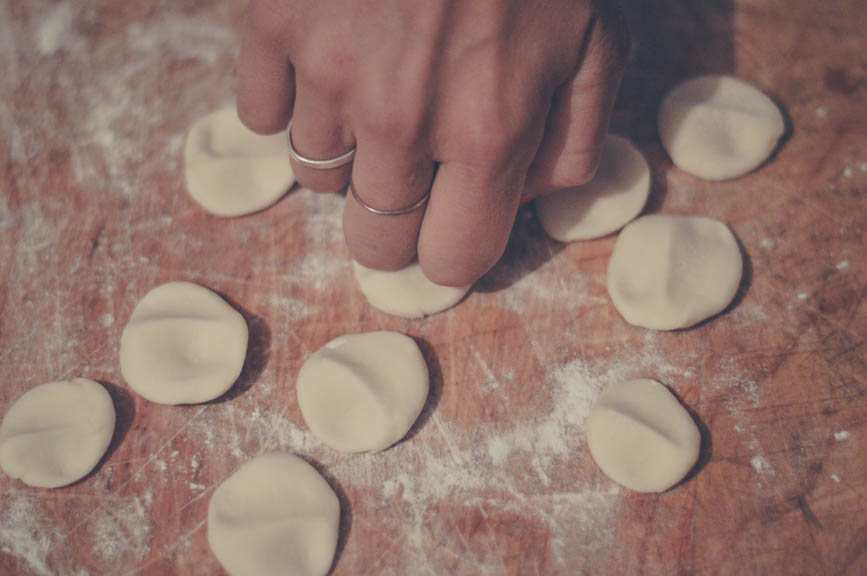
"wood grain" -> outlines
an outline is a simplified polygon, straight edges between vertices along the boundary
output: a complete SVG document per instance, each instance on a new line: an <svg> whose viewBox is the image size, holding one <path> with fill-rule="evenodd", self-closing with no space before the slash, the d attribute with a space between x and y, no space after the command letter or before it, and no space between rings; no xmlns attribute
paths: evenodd
<svg viewBox="0 0 867 576"><path fill-rule="evenodd" d="M654 191L648 211L712 215L732 225L748 259L746 279L737 300L725 314L692 330L657 334L626 325L609 303L603 280L613 238L564 246L545 239L530 207L520 212L505 258L455 310L426 320L404 321L369 308L354 284L339 224L343 198L294 190L268 212L222 221L204 214L184 192L180 151L184 130L198 117L231 101L242 2L0 2L0 414L27 389L46 381L82 376L105 382L118 408L118 430L107 456L90 476L68 488L40 491L0 477L0 574L219 574L206 540L205 514L212 489L248 458L268 450L296 451L315 465L336 489L343 507L341 542L333 574L867 574L867 463L864 446L867 394L867 237L867 40L862 3L846 0L824 5L804 0L717 2L636 0L627 6L636 44L612 126L638 143L653 167ZM339 334L376 329L397 329L418 339L432 368L432 397L409 439L378 455L344 456L323 447L307 432L294 395L294 377L307 354ZM139 297L169 279L196 281L217 291L245 314L254 337L243 376L227 396L201 406L170 407L151 404L131 393L118 371L118 338ZM775 157L754 174L729 183L705 183L673 168L655 137L655 109L664 90L683 77L708 71L733 73L768 91L788 114L789 134ZM586 451L582 422L597 391L611 380L639 376L658 378L678 394L702 427L703 449L698 468L674 490L655 496L621 491L599 472Z"/></svg>

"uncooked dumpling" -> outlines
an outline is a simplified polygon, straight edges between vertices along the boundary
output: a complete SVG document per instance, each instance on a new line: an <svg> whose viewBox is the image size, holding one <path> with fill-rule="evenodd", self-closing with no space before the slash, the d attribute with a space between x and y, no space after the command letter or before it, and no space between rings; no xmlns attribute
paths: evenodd
<svg viewBox="0 0 867 576"><path fill-rule="evenodd" d="M425 276L419 263L416 261L404 268L394 271L384 271L369 269L353 261L355 276L362 291L370 304L386 313L407 318L419 318L441 312L457 304L466 294L472 286L460 287L444 286L433 283Z"/></svg>
<svg viewBox="0 0 867 576"><path fill-rule="evenodd" d="M204 287L186 282L171 282L154 288L137 304L129 321L122 333L120 345L120 366L124 378L137 393L151 401L164 404L191 404L211 400L226 392L238 378L243 368L248 342L248 327L242 315L216 294Z"/></svg>
<svg viewBox="0 0 867 576"><path fill-rule="evenodd" d="M234 107L227 107L197 120L189 130L184 151L186 184L191 197L207 211L218 216L228 217L249 214L270 206L286 193L295 181L289 158L285 131L278 134L265 136L253 133L241 123Z"/></svg>
<svg viewBox="0 0 867 576"><path fill-rule="evenodd" d="M593 459L605 474L614 481L632 490L640 492L662 492L679 482L696 463L699 453L701 438L696 425L688 413L666 387L653 380L639 379L611 385L601 393L591 410L586 423L587 443Z"/></svg>
<svg viewBox="0 0 867 576"><path fill-rule="evenodd" d="M600 166L592 181L582 186L560 190L550 195L536 200L536 208L539 219L545 231L551 238L563 242L568 242L598 238L615 232L637 216L645 206L651 187L650 169L640 151L627 138L609 134L605 140Z"/></svg>
<svg viewBox="0 0 867 576"><path fill-rule="evenodd" d="M653 329L666 330L687 328L724 310L737 293L743 270L742 256L737 241L726 225L714 219L703 217L664 215L650 215L638 219L626 226L618 236L608 267L607 284L609 294L617 310L631 324Z"/></svg>
<svg viewBox="0 0 867 576"><path fill-rule="evenodd" d="M257 457L243 465L214 491L209 504L207 530L210 547L223 568L232 576L321 576L327 573L333 561L337 543L340 517L340 504L332 488L313 467L299 457L282 453L270 453Z"/></svg>
<svg viewBox="0 0 867 576"><path fill-rule="evenodd" d="M739 79L726 76L703 76L685 81L668 92L661 103L658 115L658 128L663 146L675 164L681 169L700 178L711 180L724 180L739 177L752 171L770 157L785 129L785 123L781 113L773 101L755 87Z"/></svg>
<svg viewBox="0 0 867 576"><path fill-rule="evenodd" d="M19 479L31 486L50 488L68 485L87 475L98 463L109 446L114 432L116 415L112 399L103 386L90 380L81 378L70 381L60 381L43 384L26 392L7 411L0 426L0 468L10 477Z"/></svg>
<svg viewBox="0 0 867 576"><path fill-rule="evenodd" d="M356 452L385 449L405 436L425 405L428 396L429 378L428 368L419 347L412 338L395 332L380 331L368 333L343 336L331 341L308 358L300 370L297 380L297 395L302 415L313 434L332 448L345 452Z"/></svg>

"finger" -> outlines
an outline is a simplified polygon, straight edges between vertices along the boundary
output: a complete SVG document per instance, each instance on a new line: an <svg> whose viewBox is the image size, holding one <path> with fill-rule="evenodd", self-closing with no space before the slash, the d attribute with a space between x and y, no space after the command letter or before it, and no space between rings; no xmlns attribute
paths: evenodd
<svg viewBox="0 0 867 576"><path fill-rule="evenodd" d="M380 210L399 210L413 205L426 195L433 179L434 163L419 145L402 146L374 136L368 137L361 134L352 173L352 185L356 193L367 205ZM344 233L348 247L354 259L366 267L387 270L399 269L407 265L416 257L419 232L425 210L425 205L405 215L377 215L364 208L350 192L347 197L344 213Z"/></svg>
<svg viewBox="0 0 867 576"><path fill-rule="evenodd" d="M273 134L285 129L291 114L295 93L293 69L288 58L284 40L280 34L281 17L270 10L268 2L254 1L249 6L243 26L237 83L237 105L239 118L252 131L263 134Z"/></svg>
<svg viewBox="0 0 867 576"><path fill-rule="evenodd" d="M420 234L418 247L420 264L428 278L441 285L465 286L473 283L488 271L502 256L517 212L520 194L524 183L522 170L510 170L498 163L482 167L451 161L438 167Z"/></svg>
<svg viewBox="0 0 867 576"><path fill-rule="evenodd" d="M629 50L629 37L625 22L620 14L609 9L598 14L588 33L586 47L575 71L566 83L555 92L543 140L528 173L525 196L531 197L547 194L555 190L584 184L593 177L600 161L604 137L607 131Z"/></svg>
<svg viewBox="0 0 867 576"><path fill-rule="evenodd" d="M315 160L326 160L340 156L350 150L355 146L351 131L344 121L339 102L336 98L324 93L309 82L299 81L297 84L294 110L292 115L291 138L294 149L303 157ZM295 177L302 185L318 192L333 192L339 190L348 184L352 168L352 163L338 167L326 169L311 168L291 159Z"/></svg>

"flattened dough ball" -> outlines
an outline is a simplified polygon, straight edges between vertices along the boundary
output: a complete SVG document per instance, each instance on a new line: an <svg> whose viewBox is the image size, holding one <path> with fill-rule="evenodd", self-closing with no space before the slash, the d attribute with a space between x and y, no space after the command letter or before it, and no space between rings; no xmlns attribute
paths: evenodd
<svg viewBox="0 0 867 576"><path fill-rule="evenodd" d="M40 385L23 394L7 411L0 426L0 468L10 477L19 479L30 486L52 488L68 485L87 475L98 463L109 446L114 432L116 416L112 399L103 386L90 380L81 378L69 381L58 381Z"/></svg>
<svg viewBox="0 0 867 576"><path fill-rule="evenodd" d="M591 409L586 425L587 443L593 459L605 474L620 485L638 492L663 492L679 482L695 464L699 454L701 439L698 429L689 414L665 386L653 380L639 379L611 385L602 392Z"/></svg>
<svg viewBox="0 0 867 576"><path fill-rule="evenodd" d="M658 114L658 129L663 146L675 164L681 169L700 178L717 181L740 177L752 171L770 157L785 129L784 119L774 102L755 87L737 78L726 76L700 76L686 81L670 90L663 99Z"/></svg>
<svg viewBox="0 0 867 576"><path fill-rule="evenodd" d="M286 193L295 181L289 160L285 131L278 134L265 136L253 133L241 123L234 107L227 107L212 113L194 122L188 133L184 152L186 185L190 196L209 213L224 217L239 216L259 211L273 204Z"/></svg>
<svg viewBox="0 0 867 576"><path fill-rule="evenodd" d="M563 243L602 237L617 231L640 214L646 202L651 188L651 179L649 167L641 152L625 137L608 134L605 140L600 166L592 181L582 186L562 190L536 200L537 213L544 230L552 238Z"/></svg>
<svg viewBox="0 0 867 576"><path fill-rule="evenodd" d="M404 268L394 271L382 271L369 269L353 261L355 276L361 290L371 305L389 314L407 318L419 318L441 312L456 305L467 293L472 286L458 287L446 286L435 284L425 276L419 263L416 261Z"/></svg>
<svg viewBox="0 0 867 576"><path fill-rule="evenodd" d="M209 545L219 562L231 576L321 576L327 573L333 561L337 543L340 517L340 504L332 488L312 466L297 456L281 453L269 453L257 457L243 465L214 491L209 504L207 528Z"/></svg>
<svg viewBox="0 0 867 576"><path fill-rule="evenodd" d="M405 436L425 405L429 387L429 375L427 366L419 347L412 338L395 332L381 331L343 336L331 341L309 357L300 370L297 380L297 396L302 414L311 431L328 446L343 452L358 452L385 449Z"/></svg>
<svg viewBox="0 0 867 576"><path fill-rule="evenodd" d="M631 324L647 328L663 330L687 328L724 310L737 293L743 270L742 256L737 241L726 225L714 219L703 217L667 215L650 215L638 219L626 226L618 236L607 270L607 289L616 309Z"/></svg>
<svg viewBox="0 0 867 576"><path fill-rule="evenodd" d="M137 393L151 401L163 404L190 404L204 402L220 396L232 386L242 371L248 345L248 327L242 315L215 293L201 286L185 282L171 282L154 288L137 304L129 321L122 333L120 347L120 366L124 378Z"/></svg>

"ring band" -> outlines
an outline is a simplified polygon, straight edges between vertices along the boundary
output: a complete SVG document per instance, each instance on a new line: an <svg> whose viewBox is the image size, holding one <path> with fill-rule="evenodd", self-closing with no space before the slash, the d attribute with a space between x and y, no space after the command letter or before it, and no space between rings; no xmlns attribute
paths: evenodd
<svg viewBox="0 0 867 576"><path fill-rule="evenodd" d="M370 212L377 215L388 216L396 216L408 214L415 211L426 203L430 196L430 189L426 192L424 196L413 204L405 208L394 210L383 210L377 209L367 204L360 198L351 182L350 181L349 186L350 192L355 200L361 207Z"/></svg>
<svg viewBox="0 0 867 576"><path fill-rule="evenodd" d="M289 153L290 157L301 165L313 169L322 170L331 169L343 166L353 161L357 146L353 148L345 153L333 158L320 160L309 158L300 155L294 147L291 134L292 122L291 118L286 130Z"/></svg>

